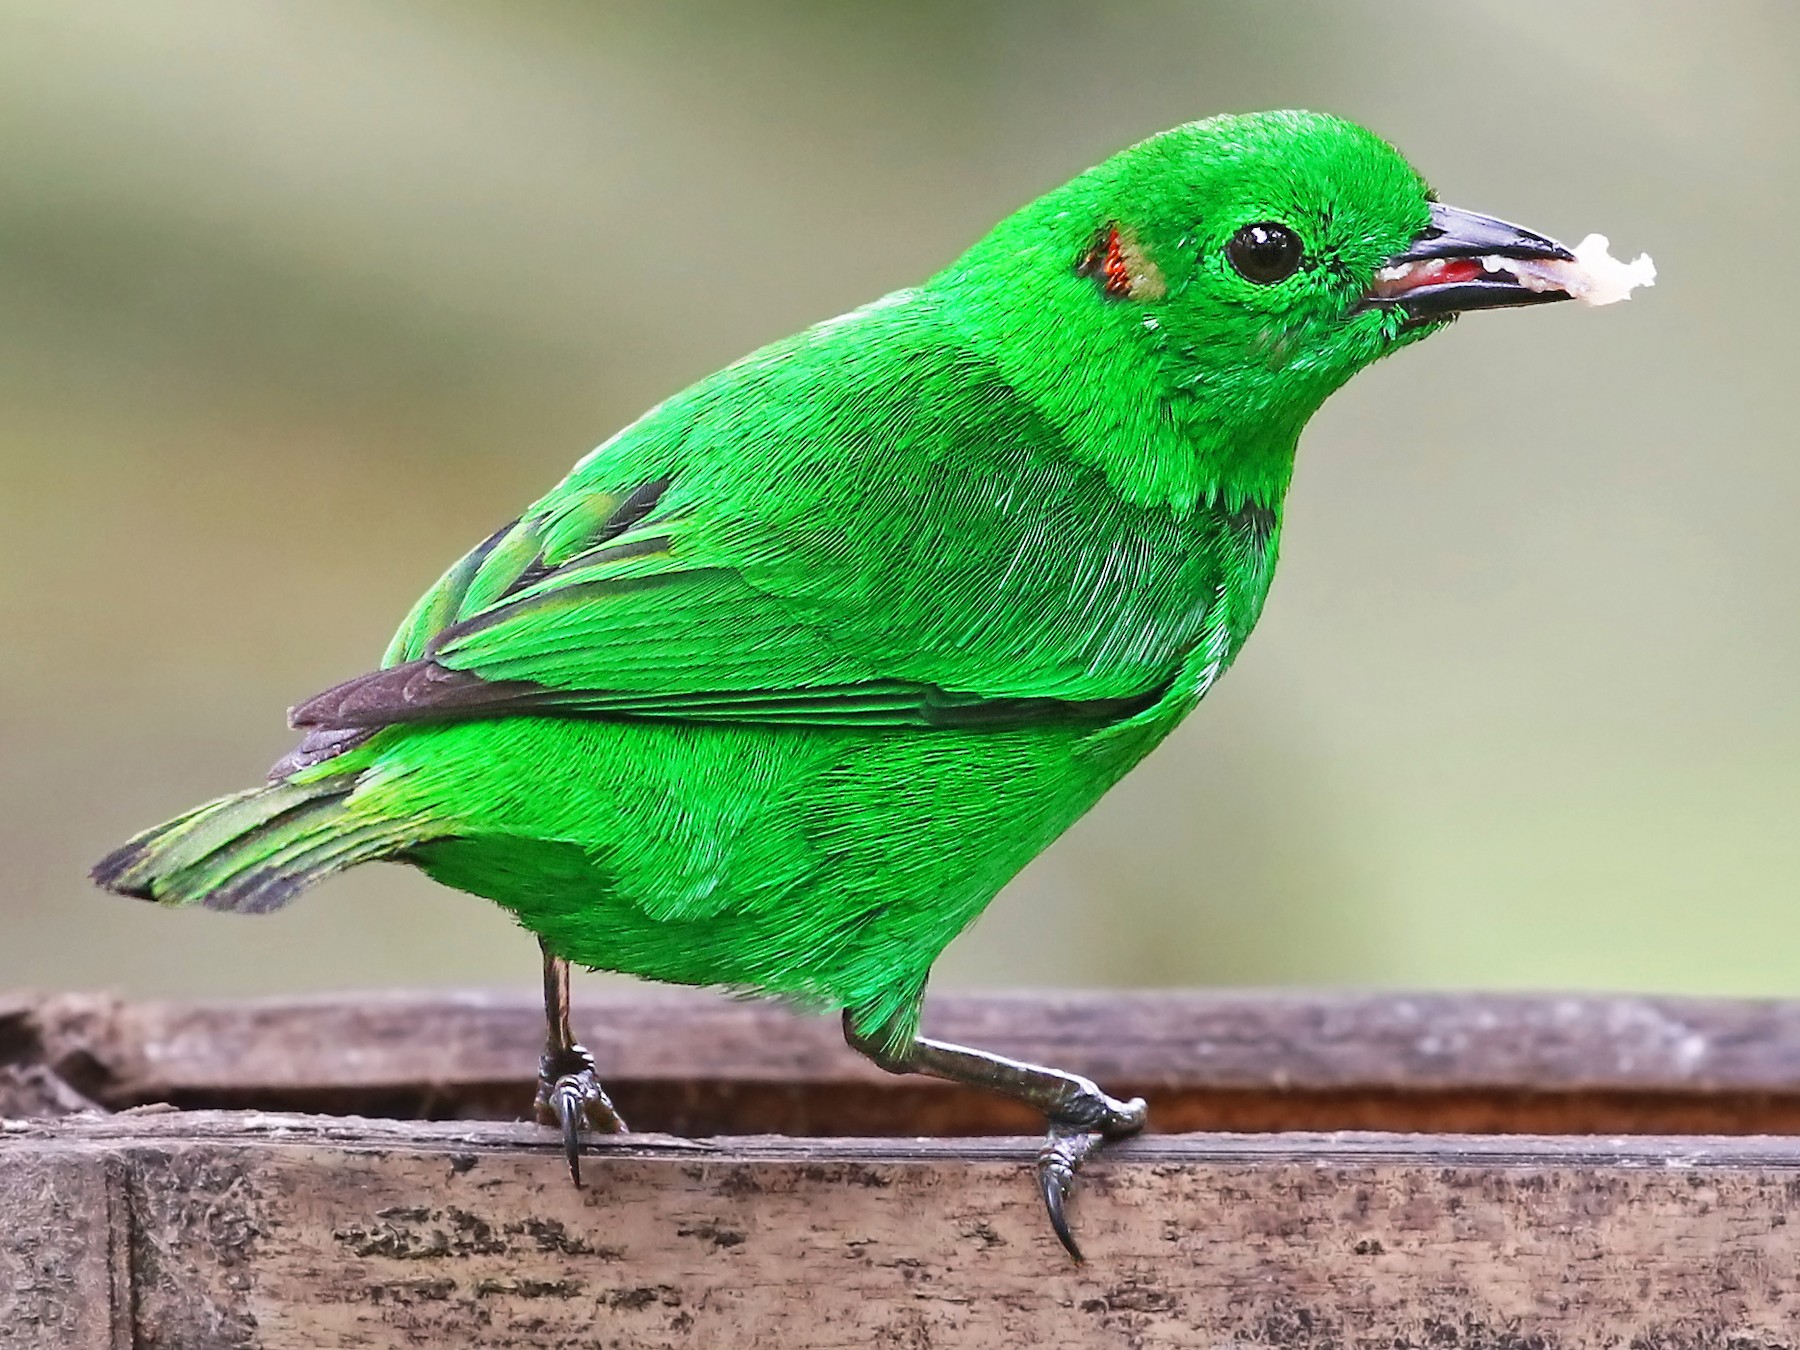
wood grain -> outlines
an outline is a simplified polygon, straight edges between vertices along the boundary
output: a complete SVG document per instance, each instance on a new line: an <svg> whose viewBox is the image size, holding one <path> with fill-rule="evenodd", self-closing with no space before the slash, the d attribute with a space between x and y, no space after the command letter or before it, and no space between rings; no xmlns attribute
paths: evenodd
<svg viewBox="0 0 1800 1350"><path fill-rule="evenodd" d="M648 1137L603 1141L590 1165L591 1187L573 1191L549 1140L529 1127L481 1122L429 1125L230 1113L177 1113L11 1126L0 1138L0 1193L61 1214L25 1288L0 1276L0 1301L15 1344L205 1348L666 1346L938 1348L1043 1344L1151 1347L1445 1347L1449 1350L1536 1350L1612 1346L1656 1350L1768 1350L1792 1346L1800 1317L1800 1228L1787 1220L1800 1194L1800 1150L1787 1140L1656 1138L1569 1140L1361 1135L1163 1136L1121 1146L1094 1166L1076 1206L1090 1264L1071 1266L1050 1237L1026 1171L1034 1140L719 1139L695 1143ZM109 1256L73 1225L78 1212L96 1221L109 1193L128 1209L130 1299L105 1298Z"/></svg>
<svg viewBox="0 0 1800 1350"><path fill-rule="evenodd" d="M1138 995L946 996L929 1001L925 1027L937 1035L1086 1073L1118 1093L1148 1096L1156 1130L1397 1129L1448 1131L1800 1133L1800 1004L1783 1002L1522 995L1156 993ZM7 1072L37 1076L12 1088L13 1115L168 1101L191 1107L250 1107L429 1118L514 1118L528 1099L543 1032L535 996L434 993L184 1005L70 997L0 1005L0 1114L8 1113ZM672 990L579 1000L576 1023L615 1099L633 1124L679 1133L994 1134L1033 1129L1031 1114L984 1095L881 1074L843 1046L833 1019Z"/></svg>
<svg viewBox="0 0 1800 1350"><path fill-rule="evenodd" d="M710 1137L683 1140L649 1132L597 1142L577 1192L546 1130L494 1119L371 1119L235 1108L310 1104L424 1117L517 1116L528 1103L542 1023L531 996L432 995L183 1005L78 997L0 999L0 1112L40 1117L0 1122L0 1349L210 1350L214 1347L793 1347L1187 1346L1322 1350L1791 1350L1800 1343L1800 1140L1743 1136L1750 1130L1800 1127L1800 1005L1664 999L1362 995L963 996L933 1001L926 1024L937 1034L1077 1069L1119 1091L1146 1090L1160 1127L1398 1123L1438 1133L1161 1133L1117 1147L1091 1166L1073 1206L1090 1264L1073 1267L1052 1240L1029 1174L1037 1121L976 1095L879 1074L842 1047L831 1021L695 995L585 999L578 1024L626 1111ZM1445 1133L1457 1123L1495 1131L1594 1128L1595 1137ZM1669 1125L1713 1136L1642 1133Z"/></svg>
<svg viewBox="0 0 1800 1350"><path fill-rule="evenodd" d="M63 1347L71 1350L124 1350L132 1345L129 1326L130 1276L126 1245L130 1228L123 1218L123 1165L117 1152L94 1151L48 1159L34 1150L15 1147L0 1133L0 1348Z"/></svg>

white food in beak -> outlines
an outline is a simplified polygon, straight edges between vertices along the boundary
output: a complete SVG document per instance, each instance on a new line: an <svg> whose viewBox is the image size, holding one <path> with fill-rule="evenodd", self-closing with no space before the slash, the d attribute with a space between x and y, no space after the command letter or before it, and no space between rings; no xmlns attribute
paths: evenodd
<svg viewBox="0 0 1800 1350"><path fill-rule="evenodd" d="M1517 278L1520 284L1533 291L1562 290L1589 305L1606 305L1627 299L1635 288L1653 286L1657 272L1649 255L1641 254L1629 264L1611 255L1607 237L1596 233L1587 235L1573 250L1574 262L1483 257L1483 267L1490 272L1507 271Z"/></svg>

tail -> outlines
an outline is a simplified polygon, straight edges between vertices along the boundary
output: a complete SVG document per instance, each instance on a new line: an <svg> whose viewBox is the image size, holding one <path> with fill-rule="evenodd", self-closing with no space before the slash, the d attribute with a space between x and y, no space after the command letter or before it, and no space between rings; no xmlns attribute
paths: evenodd
<svg viewBox="0 0 1800 1350"><path fill-rule="evenodd" d="M358 863L392 855L418 841L418 822L370 819L345 809L358 776L346 774L304 783L277 782L202 805L165 824L138 835L94 866L92 878L107 890L175 906L198 904L217 910L262 914L282 907L313 882Z"/></svg>

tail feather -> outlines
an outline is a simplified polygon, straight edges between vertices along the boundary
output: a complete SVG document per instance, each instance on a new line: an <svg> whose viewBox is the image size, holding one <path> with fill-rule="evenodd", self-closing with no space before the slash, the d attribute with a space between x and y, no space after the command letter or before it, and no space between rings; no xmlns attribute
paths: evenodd
<svg viewBox="0 0 1800 1350"><path fill-rule="evenodd" d="M302 784L280 782L210 802L139 835L101 861L92 871L93 880L108 890L173 906L200 904L210 909L257 913L278 909L322 876L405 849L420 839L419 822L361 818L346 809L356 776L348 775Z"/></svg>

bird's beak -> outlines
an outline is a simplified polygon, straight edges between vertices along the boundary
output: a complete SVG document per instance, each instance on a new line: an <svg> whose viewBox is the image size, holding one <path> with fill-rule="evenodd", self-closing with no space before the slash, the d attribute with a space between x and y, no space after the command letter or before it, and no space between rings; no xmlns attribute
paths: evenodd
<svg viewBox="0 0 1800 1350"><path fill-rule="evenodd" d="M1574 298L1555 283L1556 267L1534 270L1531 265L1574 262L1574 255L1555 240L1494 218L1433 202L1430 206L1430 222L1407 250L1389 259L1378 272L1365 300L1366 305L1399 308L1414 323L1444 318L1463 311L1551 302Z"/></svg>

